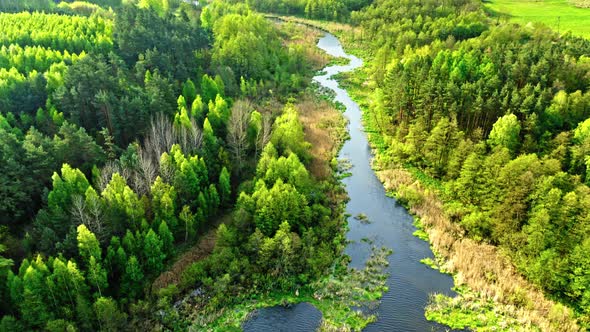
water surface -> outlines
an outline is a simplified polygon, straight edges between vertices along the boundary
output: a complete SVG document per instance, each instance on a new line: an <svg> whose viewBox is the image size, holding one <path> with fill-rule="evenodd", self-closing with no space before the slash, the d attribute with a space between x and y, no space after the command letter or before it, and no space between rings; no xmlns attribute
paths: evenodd
<svg viewBox="0 0 590 332"><path fill-rule="evenodd" d="M350 199L345 210L350 214L347 238L352 241L346 248L346 252L351 258L350 267L363 268L371 252L371 245L384 246L393 250L393 254L388 257L389 265L386 271L389 275L387 282L389 289L384 295L376 312L378 321L367 326L366 331L445 331L449 328L426 320L424 314L424 309L427 304L429 294L437 292L453 296L451 289L453 282L452 277L432 269L419 262L422 258L434 258L428 243L413 236L415 229L412 216L392 198L386 196L386 192L370 166L372 155L361 120L361 111L359 107L332 77L338 73L351 71L363 65L361 59L345 53L339 41L334 35L327 33L319 41L317 46L331 55L338 57L345 57L351 61L346 65L337 65L326 67L322 75L313 78L320 85L334 91L336 95L335 99L346 107L344 114L349 120L350 139L344 145L339 154L339 159L348 159L352 165L351 176L343 180ZM292 313L267 309L243 326L245 331L313 331L313 328L304 328L299 319L292 321L284 317L291 317ZM259 324L255 330L248 324L261 320L273 329L263 329ZM369 223L362 223L352 217L362 213L368 217ZM319 318L311 313L315 308L310 305L309 323Z"/></svg>
<svg viewBox="0 0 590 332"><path fill-rule="evenodd" d="M271 332L287 332L310 331L316 331L320 324L322 315L320 311L312 305L304 302L287 307L278 306L267 308L263 308L255 311L251 319L244 323L243 327L244 331Z"/></svg>

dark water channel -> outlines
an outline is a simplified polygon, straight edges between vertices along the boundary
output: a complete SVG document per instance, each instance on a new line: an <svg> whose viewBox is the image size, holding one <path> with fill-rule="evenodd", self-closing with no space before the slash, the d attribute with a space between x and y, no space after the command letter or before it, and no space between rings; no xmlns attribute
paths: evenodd
<svg viewBox="0 0 590 332"><path fill-rule="evenodd" d="M393 253L388 259L390 264L387 271L390 275L387 282L390 291L385 293L377 310L378 320L363 331L445 331L449 328L426 320L424 316L424 310L430 293L453 294L451 290L453 283L452 277L432 269L421 263L421 259L433 256L428 244L414 236L413 219L406 210L393 199L386 196L386 192L370 166L372 155L361 120L361 110L344 89L340 88L332 76L339 73L354 70L362 65L362 61L356 57L345 53L338 39L327 32L319 41L317 46L331 55L348 58L350 62L346 65L338 65L326 67L323 75L313 77L320 85L334 91L336 95L336 101L341 102L347 108L344 114L349 120L350 139L345 143L338 158L348 160L352 166L350 171L353 175L343 180L350 199L345 210L353 217L361 213L368 217L369 223L363 223L350 216L348 221L350 229L346 237L353 242L346 247L346 252L352 259L350 266L361 269L371 253L371 245L382 246L393 249ZM288 308L276 307L259 310L243 327L247 332L313 331L318 327L321 316L315 308L307 303Z"/></svg>

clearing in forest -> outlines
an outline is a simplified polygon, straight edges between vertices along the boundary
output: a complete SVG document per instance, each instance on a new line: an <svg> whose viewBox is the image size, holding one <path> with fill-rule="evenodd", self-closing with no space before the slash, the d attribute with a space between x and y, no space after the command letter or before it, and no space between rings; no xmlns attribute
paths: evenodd
<svg viewBox="0 0 590 332"><path fill-rule="evenodd" d="M506 16L511 21L525 25L531 22L540 22L561 33L570 31L575 35L590 38L590 1L586 0L487 0L486 7L499 16Z"/></svg>
<svg viewBox="0 0 590 332"><path fill-rule="evenodd" d="M152 290L156 290L167 287L171 284L176 284L180 283L183 272L192 264L205 258L211 254L215 246L217 230L222 223L228 223L231 218L231 213L226 213L218 218L198 240L196 244L180 255L167 271L163 272L152 284Z"/></svg>

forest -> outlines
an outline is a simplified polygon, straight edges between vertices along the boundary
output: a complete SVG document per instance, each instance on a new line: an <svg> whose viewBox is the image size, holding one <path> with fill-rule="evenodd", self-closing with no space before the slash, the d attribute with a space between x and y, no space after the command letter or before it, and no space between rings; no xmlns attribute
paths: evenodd
<svg viewBox="0 0 590 332"><path fill-rule="evenodd" d="M404 183L402 168L427 188L425 193L411 184L394 187L400 200L411 207L420 206L434 191L444 206L442 213L454 224L454 236L460 239L465 236L477 243L492 246L508 257L519 273L550 298L574 309L580 328L590 327L590 261L586 253L590 248L589 190L590 180L589 134L590 122L590 41L566 31L560 34L541 23L516 24L500 19L479 2L470 0L436 1L401 1L377 0L340 18L315 17L306 13L271 9L254 0L255 8L273 13L300 16L294 20L316 25L338 34L348 49L366 61L365 67L357 73L343 75L341 79L363 107L365 125L376 154L375 168L383 173L385 183ZM532 307L524 295L517 294L506 302L517 307ZM301 18L338 20L348 25L307 20ZM496 284L495 276L489 273L480 283ZM449 243L439 244L445 250ZM558 331L566 326L554 326Z"/></svg>
<svg viewBox="0 0 590 332"><path fill-rule="evenodd" d="M203 9L195 4L173 0L56 2L48 0L10 0L0 3L0 270L0 331L42 330L51 331L114 331L158 326L170 330L186 330L191 321L175 318L172 303L194 288L206 290L211 311L231 304L233 295L292 289L326 273L343 248L343 221L337 201L330 195L341 188L332 176L316 176L309 171L313 158L294 100L309 88L313 68L306 49L300 44L284 45L289 34L244 5L213 2ZM213 230L217 239L212 255L189 266L175 283L154 283L181 254Z"/></svg>
<svg viewBox="0 0 590 332"><path fill-rule="evenodd" d="M458 230L455 236L497 248L525 279L553 300L573 309L580 329L590 326L590 40L534 23L519 25L494 19L482 3L472 0L433 1L383 0L288 0L212 1L203 5L176 0L98 0L86 1L8 0L0 2L0 299L0 331L108 331L147 329L178 330L207 330L229 307L274 294L314 291L310 285L331 273L343 273L346 224L343 211L344 192L337 176L337 162L331 154L342 137L331 137L333 147L319 160L303 115L314 71L320 68L307 44L290 41L292 30L280 28L257 11L347 25L348 29L338 37L367 63L361 71L341 79L363 104L365 125L375 149L377 164L383 171L407 169L436 193L444 213ZM171 272L179 258L212 233L216 240L206 257L187 263L177 275ZM426 196L402 186L402 203L418 207ZM508 300L523 308L532 307L523 296ZM497 280L490 273L484 282L493 285Z"/></svg>
<svg viewBox="0 0 590 332"><path fill-rule="evenodd" d="M364 72L349 79L353 87L365 94L366 113L365 119L377 148L380 167L387 169L406 168L437 190L444 204L444 212L469 237L477 242L497 246L508 256L521 274L551 297L575 309L580 324L587 327L590 322L590 261L587 254L590 249L590 160L589 156L590 100L590 41L567 33L561 35L541 24L518 25L491 20L480 3L467 0L445 2L427 1L420 2L379 0L350 16L361 25L349 43L357 43L370 61ZM408 204L420 204L421 196L405 187Z"/></svg>

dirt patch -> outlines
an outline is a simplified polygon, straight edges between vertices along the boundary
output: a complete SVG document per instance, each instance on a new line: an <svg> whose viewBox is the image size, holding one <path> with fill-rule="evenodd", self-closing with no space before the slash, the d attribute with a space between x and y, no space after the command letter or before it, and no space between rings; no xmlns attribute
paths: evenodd
<svg viewBox="0 0 590 332"><path fill-rule="evenodd" d="M177 258L175 262L153 282L151 288L153 293L172 284L176 284L180 283L183 272L194 262L204 259L212 253L215 246L217 229L223 223L229 222L231 218L231 213L224 214L226 215L221 216L212 224L207 232L200 237L197 243L179 256Z"/></svg>

